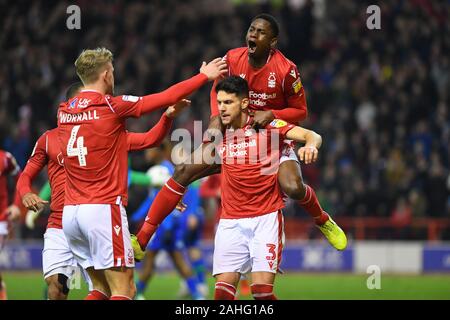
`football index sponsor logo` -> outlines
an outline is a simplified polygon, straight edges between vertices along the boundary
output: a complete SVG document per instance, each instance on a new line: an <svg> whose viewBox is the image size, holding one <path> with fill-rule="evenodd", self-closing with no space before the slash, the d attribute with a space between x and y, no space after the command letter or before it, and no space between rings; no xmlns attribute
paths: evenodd
<svg viewBox="0 0 450 320"><path fill-rule="evenodd" d="M272 99L276 99L277 96L276 93L268 94L264 92L262 93L257 92L253 91L250 91L249 94L249 99L250 105L258 106L262 106L262 107L267 105L267 100Z"/></svg>

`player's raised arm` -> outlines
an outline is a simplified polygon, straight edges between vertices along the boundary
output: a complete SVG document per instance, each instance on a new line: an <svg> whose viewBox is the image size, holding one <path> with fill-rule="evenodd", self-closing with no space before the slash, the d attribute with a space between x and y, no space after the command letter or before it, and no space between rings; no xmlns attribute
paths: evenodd
<svg viewBox="0 0 450 320"><path fill-rule="evenodd" d="M304 161L305 165L316 161L318 156L318 150L322 143L322 139L320 135L311 130L306 129L298 126L295 126L286 133L286 138L291 139L298 142L303 142L306 144L298 150L298 153L300 161Z"/></svg>
<svg viewBox="0 0 450 320"><path fill-rule="evenodd" d="M208 63L203 62L199 74L187 80L181 82L159 93L148 95L143 97L144 102L142 108L142 113L146 113L150 112L155 108L175 104L180 100L188 96L205 84L206 82L215 80L227 72L226 62L219 58L217 58Z"/></svg>
<svg viewBox="0 0 450 320"><path fill-rule="evenodd" d="M221 58L217 58L208 63L203 62L199 73L191 78L178 83L161 92L140 97L130 96L118 96L116 97L106 96L107 102L116 113L121 117L138 117L143 114L149 113L157 109L173 105L191 94L209 81L215 80L227 72L227 67L225 62Z"/></svg>
<svg viewBox="0 0 450 320"><path fill-rule="evenodd" d="M162 142L164 138L169 132L173 123L173 119L177 117L181 112L191 104L191 101L184 99L174 105L170 106L162 116L158 123L154 127L148 131L144 133L137 133L127 132L127 143L129 151L135 151L153 147L158 146Z"/></svg>

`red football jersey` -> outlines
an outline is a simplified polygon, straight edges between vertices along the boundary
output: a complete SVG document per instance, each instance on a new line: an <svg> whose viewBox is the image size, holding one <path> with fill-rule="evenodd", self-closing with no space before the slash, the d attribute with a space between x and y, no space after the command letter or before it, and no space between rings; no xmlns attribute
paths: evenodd
<svg viewBox="0 0 450 320"><path fill-rule="evenodd" d="M62 152L60 150L58 140L58 131L56 128L46 132L40 137L36 143L31 156L17 184L17 188L22 198L27 192L32 192L31 187L32 180L36 177L45 165L48 165L48 176L51 189L51 202L50 206L51 212L48 222L47 228L62 228L62 214L64 203L64 196L66 176L63 164ZM171 128L173 121L172 119L163 114L159 122L150 130L144 133L126 133L127 139L127 151L141 150L147 148L160 144Z"/></svg>
<svg viewBox="0 0 450 320"><path fill-rule="evenodd" d="M127 95L115 97L91 90L83 90L75 97L61 104L58 111L58 141L63 154L67 180L65 190L65 205L88 204L117 204L121 203L126 206L128 201L127 190L127 138L125 128L125 118L130 117L139 117L141 113L145 113L174 104L199 88L209 80L205 74L200 73L189 79L174 85L162 92L139 97Z"/></svg>
<svg viewBox="0 0 450 320"><path fill-rule="evenodd" d="M288 59L278 50L272 50L265 65L258 69L253 68L248 61L248 47L243 47L229 50L224 58L226 59L230 76L239 76L247 80L249 88L249 108L253 110L272 110L275 118L281 119L291 123L297 123L305 119L307 115L307 107L305 93L296 65ZM215 88L216 81L211 92L210 104L212 117L218 115L218 109Z"/></svg>
<svg viewBox="0 0 450 320"><path fill-rule="evenodd" d="M141 99L133 96L122 96L114 97L94 91L83 90L75 97L60 105L58 112L58 139L60 148L63 154L66 173L65 196L65 205L88 204L127 204L127 155L125 123L125 118L132 116L138 117L141 113Z"/></svg>
<svg viewBox="0 0 450 320"><path fill-rule="evenodd" d="M228 129L224 137L223 142L217 151L222 159L221 186L222 211L221 218L227 219L252 217L270 213L285 207L277 180L277 172L282 144L286 133L295 126L282 120L275 119L265 129L257 132L251 128L251 117L248 117L246 127L232 132Z"/></svg>
<svg viewBox="0 0 450 320"><path fill-rule="evenodd" d="M0 221L6 221L8 216L4 213L9 204L8 189L8 183L7 179L8 175L16 175L20 172L20 168L17 163L14 157L10 153L0 149Z"/></svg>
<svg viewBox="0 0 450 320"><path fill-rule="evenodd" d="M39 137L31 155L18 182L17 187L22 198L26 193L31 192L31 182L47 164L48 177L51 189L51 197L50 208L51 212L48 221L47 228L55 228L62 229L62 212L64 204L64 191L66 178L63 163L63 157L58 142L58 131L57 128L47 131Z"/></svg>

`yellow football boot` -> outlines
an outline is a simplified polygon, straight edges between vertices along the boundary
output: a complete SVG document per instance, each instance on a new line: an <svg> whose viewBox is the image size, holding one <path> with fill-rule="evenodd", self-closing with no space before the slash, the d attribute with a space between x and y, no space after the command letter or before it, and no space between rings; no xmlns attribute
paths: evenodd
<svg viewBox="0 0 450 320"><path fill-rule="evenodd" d="M131 242L134 253L134 256L135 260L139 262L142 261L145 255L145 251L142 250L139 243L137 238L136 235L132 234L131 235Z"/></svg>
<svg viewBox="0 0 450 320"><path fill-rule="evenodd" d="M316 225L325 236L329 242L335 249L340 250L340 251L345 249L347 245L347 238L343 230L333 221L331 217L329 217L329 219L322 225Z"/></svg>

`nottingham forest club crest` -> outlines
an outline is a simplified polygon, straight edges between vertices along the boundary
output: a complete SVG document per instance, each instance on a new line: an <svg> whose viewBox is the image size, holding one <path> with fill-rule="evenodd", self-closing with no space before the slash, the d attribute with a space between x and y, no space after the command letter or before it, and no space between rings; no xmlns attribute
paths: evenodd
<svg viewBox="0 0 450 320"><path fill-rule="evenodd" d="M271 72L269 73L268 82L268 88L275 88L276 86L276 79L275 72Z"/></svg>

